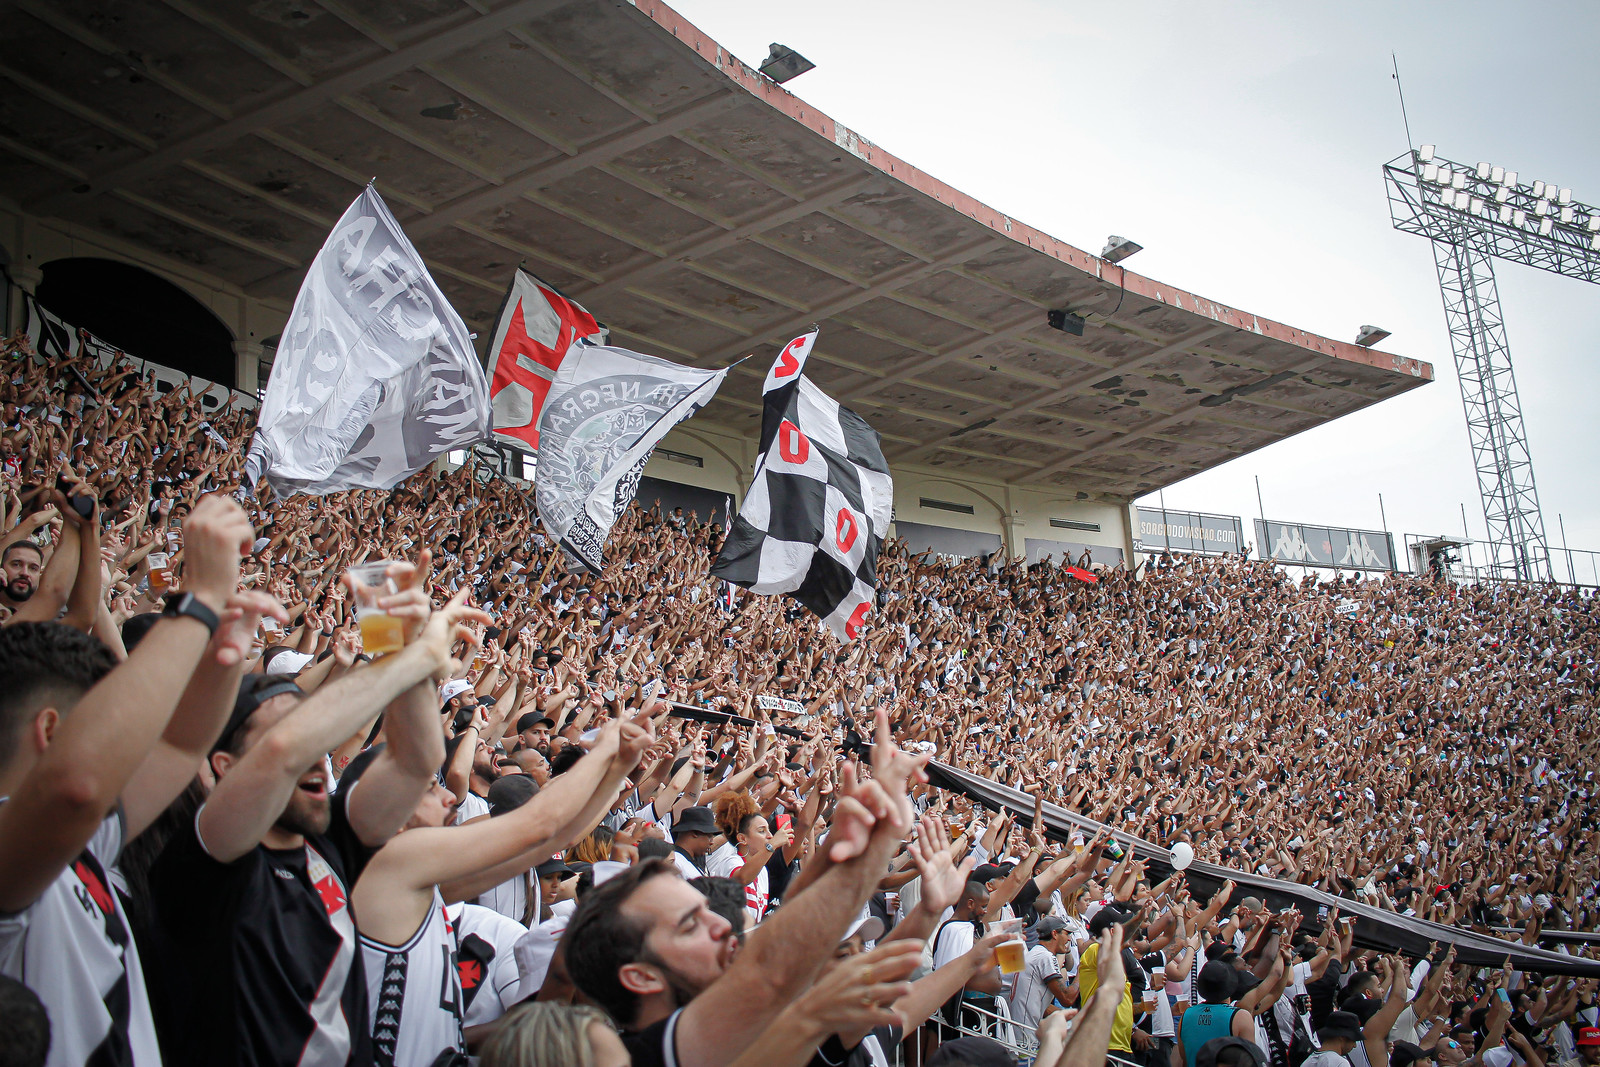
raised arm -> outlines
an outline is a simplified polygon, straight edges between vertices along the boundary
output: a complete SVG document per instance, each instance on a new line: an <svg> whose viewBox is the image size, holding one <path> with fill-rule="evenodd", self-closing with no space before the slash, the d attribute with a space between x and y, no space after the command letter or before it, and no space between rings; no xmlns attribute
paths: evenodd
<svg viewBox="0 0 1600 1067"><path fill-rule="evenodd" d="M44 705L18 733L39 732L49 740L26 775L10 789L12 798L0 808L0 911L16 912L27 907L83 849L163 733L211 636L206 626L188 616L160 620L128 659L77 699L42 693L57 706ZM191 559L187 590L214 612L222 612L236 582L240 555L250 545L251 527L241 508L223 497L203 500L190 517ZM34 693L6 692L6 699L33 697Z"/></svg>

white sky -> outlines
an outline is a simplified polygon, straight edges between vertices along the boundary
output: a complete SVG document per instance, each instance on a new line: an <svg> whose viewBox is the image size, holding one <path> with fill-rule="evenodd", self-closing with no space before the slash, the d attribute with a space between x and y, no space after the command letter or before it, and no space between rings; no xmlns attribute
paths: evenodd
<svg viewBox="0 0 1600 1067"><path fill-rule="evenodd" d="M777 40L818 64L787 87L862 136L992 207L1093 253L1115 232L1147 246L1128 265L1137 272L1245 310L1346 341L1366 322L1393 331L1380 348L1432 363L1436 382L1168 488L1167 507L1255 517L1258 474L1268 518L1378 529L1381 492L1392 532L1460 533L1462 502L1473 537L1485 533L1433 260L1426 241L1391 229L1380 166L1407 148L1390 68L1390 50L1398 53L1414 141L1468 164L1484 160L1571 188L1577 200L1600 204L1600 143L1593 135L1600 94L1600 3L1321 3L993 0L977 5L946 0L672 0L674 8L744 61L757 67ZM1497 276L1551 548L1559 555L1558 513L1564 516L1569 546L1600 549L1600 503L1597 499L1600 287L1510 264L1497 264Z"/></svg>

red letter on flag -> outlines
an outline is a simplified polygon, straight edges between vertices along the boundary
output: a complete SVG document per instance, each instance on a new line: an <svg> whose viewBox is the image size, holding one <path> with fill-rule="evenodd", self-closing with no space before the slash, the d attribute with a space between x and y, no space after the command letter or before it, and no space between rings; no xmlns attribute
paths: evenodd
<svg viewBox="0 0 1600 1067"><path fill-rule="evenodd" d="M800 365L794 354L804 343L806 337L802 336L791 340L781 352L774 373L774 377L780 379L786 378L794 374Z"/></svg>
<svg viewBox="0 0 1600 1067"><path fill-rule="evenodd" d="M848 553L856 540L859 530L855 517L848 508L841 508L838 513L836 528L836 544L841 553Z"/></svg>
<svg viewBox="0 0 1600 1067"><path fill-rule="evenodd" d="M801 464L805 463L809 455L809 439L791 422L785 419L779 426L778 439L780 455L786 462Z"/></svg>
<svg viewBox="0 0 1600 1067"><path fill-rule="evenodd" d="M848 639L853 640L857 638L872 605L868 601L859 604L845 624L845 631Z"/></svg>

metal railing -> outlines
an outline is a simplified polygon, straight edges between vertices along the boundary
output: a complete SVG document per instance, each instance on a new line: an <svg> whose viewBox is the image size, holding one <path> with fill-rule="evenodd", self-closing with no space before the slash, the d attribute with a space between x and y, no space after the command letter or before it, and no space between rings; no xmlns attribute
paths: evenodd
<svg viewBox="0 0 1600 1067"><path fill-rule="evenodd" d="M980 1008L968 1001L963 1001L955 1028L963 1036L980 1036L996 1041L1013 1054L1022 1067L1030 1067L1038 1049L1037 1029L1001 1013ZM935 1016L911 1034L893 1051L892 1062L896 1067L920 1067L922 1052L926 1046L927 1030L951 1029L948 1023L943 1023ZM1109 1052L1106 1057L1107 1063L1120 1067L1145 1067ZM904 1052L908 1045L915 1051L909 1059ZM1073 1025L1070 1021L1068 1027L1069 1034Z"/></svg>

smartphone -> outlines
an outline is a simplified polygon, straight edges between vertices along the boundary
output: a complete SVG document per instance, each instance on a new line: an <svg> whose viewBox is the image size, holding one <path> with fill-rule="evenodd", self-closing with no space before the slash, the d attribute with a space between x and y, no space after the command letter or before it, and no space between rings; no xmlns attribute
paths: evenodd
<svg viewBox="0 0 1600 1067"><path fill-rule="evenodd" d="M777 817L777 826L780 831L790 829L793 819L792 815L787 813L780 813Z"/></svg>
<svg viewBox="0 0 1600 1067"><path fill-rule="evenodd" d="M1498 997L1502 1002L1509 1003L1509 997L1505 989L1502 988L1495 991Z"/></svg>

